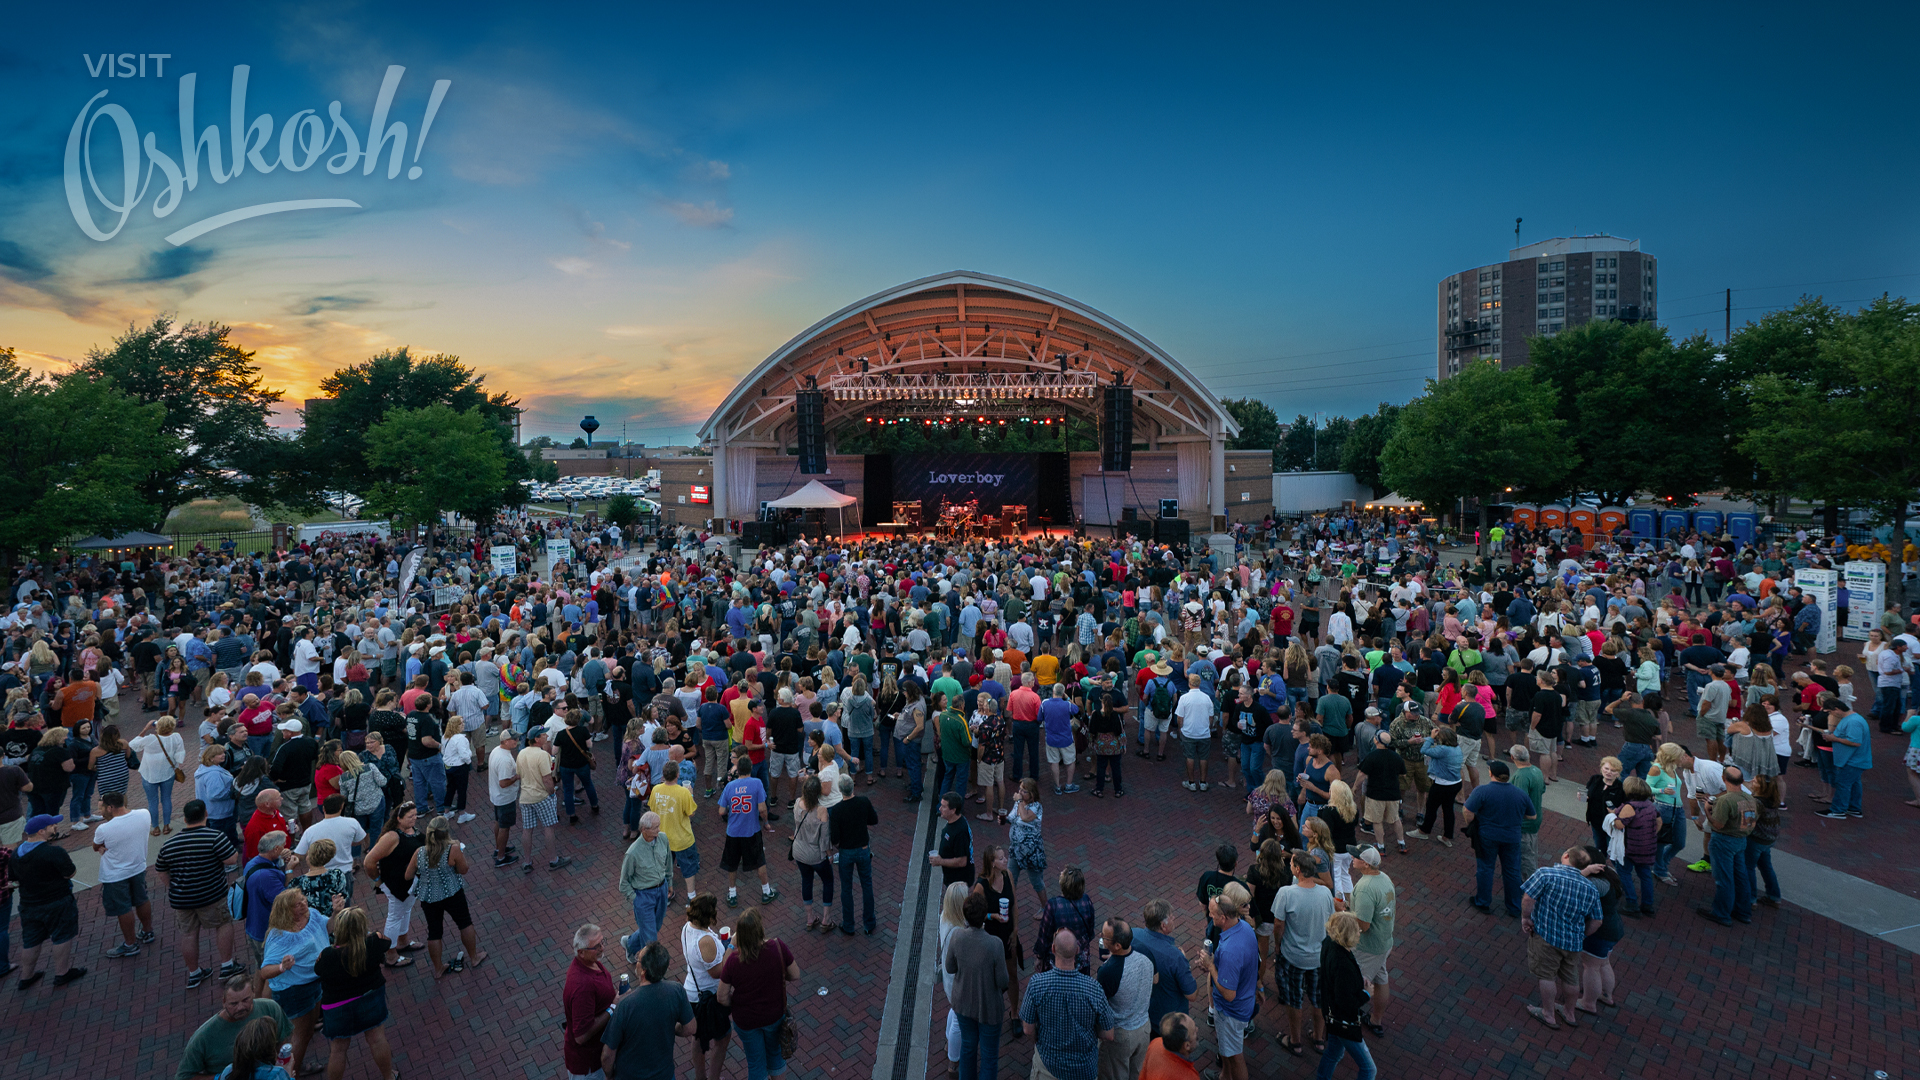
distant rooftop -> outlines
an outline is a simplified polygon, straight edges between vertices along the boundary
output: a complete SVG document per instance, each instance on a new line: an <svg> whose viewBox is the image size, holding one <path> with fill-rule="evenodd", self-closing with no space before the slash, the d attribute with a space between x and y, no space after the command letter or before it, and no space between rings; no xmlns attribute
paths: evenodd
<svg viewBox="0 0 1920 1080"><path fill-rule="evenodd" d="M1516 260L1552 255L1564 255L1574 253L1640 251L1640 241L1636 239L1630 240L1605 234L1593 234L1584 236L1558 237L1511 249L1509 259Z"/></svg>

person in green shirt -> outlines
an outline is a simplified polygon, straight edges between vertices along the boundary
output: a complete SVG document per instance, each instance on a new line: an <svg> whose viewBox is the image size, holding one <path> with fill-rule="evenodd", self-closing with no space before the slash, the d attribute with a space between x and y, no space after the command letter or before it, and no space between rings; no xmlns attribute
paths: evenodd
<svg viewBox="0 0 1920 1080"><path fill-rule="evenodd" d="M1521 876L1528 879L1538 867L1537 850L1537 838L1543 815L1543 802L1546 785L1544 774L1539 768L1530 764L1530 753L1524 745L1515 744L1508 752L1514 764L1510 782L1528 795L1533 807L1533 816L1523 821L1521 840Z"/></svg>
<svg viewBox="0 0 1920 1080"><path fill-rule="evenodd" d="M958 680L952 676L950 667L942 668L939 677L932 682L929 688L931 693L938 694L943 693L947 695L949 706L957 708L964 689Z"/></svg>
<svg viewBox="0 0 1920 1080"><path fill-rule="evenodd" d="M277 1023L280 1041L288 1039L293 1028L279 1003L267 998L254 998L251 974L241 973L220 984L222 997L220 1010L200 1026L188 1041L174 1080L210 1080L232 1063L234 1043L241 1030L255 1019L266 1017Z"/></svg>
<svg viewBox="0 0 1920 1080"><path fill-rule="evenodd" d="M1393 945L1397 902L1394 883L1380 868L1380 849L1370 843L1350 846L1353 890L1348 908L1360 922L1362 934L1353 951L1363 978L1370 985L1371 995L1369 1030L1377 1037L1385 1037L1384 1015L1390 1000L1387 963Z"/></svg>
<svg viewBox="0 0 1920 1080"><path fill-rule="evenodd" d="M966 720L956 706L959 699L956 694L945 699L945 707L938 713L937 726L943 769L940 787L941 794L952 792L964 799L968 783L972 753L972 739Z"/></svg>
<svg viewBox="0 0 1920 1080"><path fill-rule="evenodd" d="M1350 702L1343 694L1329 693L1320 696L1315 707L1315 712L1321 726L1321 731L1331 739L1342 737L1348 734L1352 707Z"/></svg>

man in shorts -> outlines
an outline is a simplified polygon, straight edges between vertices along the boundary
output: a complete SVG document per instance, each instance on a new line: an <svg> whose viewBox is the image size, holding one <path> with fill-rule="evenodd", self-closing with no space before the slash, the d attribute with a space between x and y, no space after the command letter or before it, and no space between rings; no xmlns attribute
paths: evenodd
<svg viewBox="0 0 1920 1080"><path fill-rule="evenodd" d="M1385 1037L1384 1013L1390 1001L1388 960L1394 941L1396 897L1393 881L1380 869L1381 854L1377 847L1363 844L1351 847L1353 892L1348 908L1360 922L1361 936L1353 951L1363 979L1371 993L1366 1024L1375 1037Z"/></svg>
<svg viewBox="0 0 1920 1080"><path fill-rule="evenodd" d="M1392 749L1390 733L1380 730L1375 734L1371 749L1360 757L1358 771L1364 779L1364 794L1363 815L1377 841L1384 844L1388 827L1393 831L1399 851L1404 855L1407 851L1404 828L1400 815L1402 796L1401 779L1406 773L1406 766L1400 755Z"/></svg>
<svg viewBox="0 0 1920 1080"><path fill-rule="evenodd" d="M1147 758L1147 748L1154 736L1158 736L1156 759L1165 761L1167 741L1174 717L1174 707L1182 694L1172 678L1172 667L1163 659L1157 659L1148 670L1149 677L1140 687L1141 749L1136 756ZM1156 705L1163 702L1167 710L1162 716Z"/></svg>
<svg viewBox="0 0 1920 1080"><path fill-rule="evenodd" d="M1076 794L1081 788L1073 783L1076 752L1074 741L1074 717L1080 708L1066 698L1064 687L1056 682L1050 690L1051 695L1041 705L1039 717L1045 743L1045 756L1055 776L1054 795Z"/></svg>
<svg viewBox="0 0 1920 1080"><path fill-rule="evenodd" d="M213 969L200 967L200 931L211 931L217 951L224 957L219 973L223 979L242 973L245 967L234 958L234 925L226 903L227 874L239 856L239 846L221 832L207 827L207 806L197 798L183 806L183 829L164 843L154 864L167 891L168 905L174 910L180 939L178 946L187 971L187 987L195 988L214 976Z"/></svg>
<svg viewBox="0 0 1920 1080"><path fill-rule="evenodd" d="M521 827L529 843L523 873L531 874L535 860L537 828L545 829L549 846L556 852L548 864L549 871L556 871L571 862L570 858L558 853L554 830L558 822L557 768L550 750L550 736L544 725L530 728L527 745L514 759L519 785L518 803Z"/></svg>
<svg viewBox="0 0 1920 1080"><path fill-rule="evenodd" d="M106 953L111 958L131 957L140 954L140 944L154 941L151 906L146 889L147 843L150 830L155 827L151 812L145 809L128 810L123 792L106 792L100 796L106 819L95 829L93 850L101 855L99 868L103 909L108 918L117 920L124 941ZM136 913L141 927L137 940L134 929Z"/></svg>
<svg viewBox="0 0 1920 1080"><path fill-rule="evenodd" d="M486 777L490 804L493 812L495 849L494 864L497 869L506 867L518 858L517 849L508 843L512 829L519 819L518 799L520 784L515 756L521 737L510 729L501 731L499 742L488 756Z"/></svg>
<svg viewBox="0 0 1920 1080"><path fill-rule="evenodd" d="M63 986L87 974L87 968L70 966L74 942L79 932L78 908L70 883L77 870L68 853L54 842L62 818L46 814L33 816L24 823L24 837L12 859L10 873L19 890L21 931L23 949L18 989L25 991L44 976L38 969L41 948L50 941L53 946L50 969L55 970L54 986Z"/></svg>
<svg viewBox="0 0 1920 1080"><path fill-rule="evenodd" d="M1214 702L1201 687L1201 678L1191 673L1188 677L1189 689L1181 696L1174 711L1179 720L1181 741L1185 763L1185 779L1182 785L1189 791L1208 791L1207 771L1215 722Z"/></svg>
<svg viewBox="0 0 1920 1080"><path fill-rule="evenodd" d="M743 756L736 760L733 779L722 791L716 808L726 822L725 841L721 858L721 869L727 873L729 882L727 900L729 907L738 907L737 878L741 870L756 872L762 887L761 903L771 903L779 894L771 886L766 866L764 828L768 816L766 789L753 775L751 762Z"/></svg>
<svg viewBox="0 0 1920 1080"><path fill-rule="evenodd" d="M1585 938L1600 928L1603 915L1599 892L1583 873L1588 861L1584 849L1576 847L1563 852L1557 864L1539 868L1523 886L1521 929L1528 937L1526 965L1537 981L1542 1004L1527 1006L1527 1012L1551 1030L1559 1030L1558 1014L1570 1026L1575 1024L1574 1003L1579 994L1581 954Z"/></svg>
<svg viewBox="0 0 1920 1080"><path fill-rule="evenodd" d="M1212 952L1203 950L1194 957L1195 967L1213 983L1212 1001L1216 1047L1220 1062L1220 1080L1246 1080L1248 1073L1244 1048L1245 1031L1254 1016L1260 955L1254 930L1241 918L1242 904L1248 894L1244 887L1235 882L1209 901L1209 916L1220 937Z"/></svg>
<svg viewBox="0 0 1920 1080"><path fill-rule="evenodd" d="M1325 1016L1317 1007L1321 945L1326 936L1326 922L1337 910L1331 890L1319 884L1317 863L1305 852L1295 852L1289 860L1295 883L1278 889L1272 908L1278 956L1275 972L1282 1005L1285 1009L1288 1034L1279 1039L1283 1048L1298 1056L1304 1045L1306 1016L1311 1012L1314 1042L1325 1041Z"/></svg>

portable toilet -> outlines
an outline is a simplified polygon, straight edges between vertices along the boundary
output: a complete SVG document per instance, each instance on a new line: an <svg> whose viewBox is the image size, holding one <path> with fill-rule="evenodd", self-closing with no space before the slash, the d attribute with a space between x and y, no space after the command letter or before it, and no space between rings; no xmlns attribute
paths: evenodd
<svg viewBox="0 0 1920 1080"><path fill-rule="evenodd" d="M1724 517L1722 512L1715 510L1696 510L1693 514L1693 523L1696 530L1706 536L1717 536L1721 529Z"/></svg>
<svg viewBox="0 0 1920 1080"><path fill-rule="evenodd" d="M1726 527L1729 534L1740 544L1744 545L1753 543L1757 535L1759 516L1756 512L1732 511L1726 514Z"/></svg>
<svg viewBox="0 0 1920 1080"><path fill-rule="evenodd" d="M1597 513L1597 522L1599 530L1602 534L1611 535L1624 526L1628 524L1628 513L1624 508L1616 507L1601 507Z"/></svg>
<svg viewBox="0 0 1920 1080"><path fill-rule="evenodd" d="M1636 539L1656 540L1660 538L1658 511L1651 507L1637 507L1625 512L1625 517L1630 531Z"/></svg>
<svg viewBox="0 0 1920 1080"><path fill-rule="evenodd" d="M1558 505L1545 505L1540 508L1539 517L1541 528L1550 529L1564 527L1567 523L1566 508Z"/></svg>
<svg viewBox="0 0 1920 1080"><path fill-rule="evenodd" d="M1513 508L1512 515L1514 523L1530 530L1538 526L1538 508L1531 505L1517 504Z"/></svg>
<svg viewBox="0 0 1920 1080"><path fill-rule="evenodd" d="M1659 518L1659 533L1661 537L1671 536L1676 533L1684 534L1690 529L1691 517L1689 511L1668 509L1660 511Z"/></svg>
<svg viewBox="0 0 1920 1080"><path fill-rule="evenodd" d="M1597 516L1594 508L1586 506L1574 506L1567 513L1567 522L1569 526L1577 530L1585 536L1591 538L1596 533Z"/></svg>

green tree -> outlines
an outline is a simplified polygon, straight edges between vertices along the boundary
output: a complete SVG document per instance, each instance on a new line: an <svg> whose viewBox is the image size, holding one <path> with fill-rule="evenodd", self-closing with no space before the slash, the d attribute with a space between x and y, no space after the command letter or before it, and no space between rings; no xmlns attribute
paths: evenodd
<svg viewBox="0 0 1920 1080"><path fill-rule="evenodd" d="M638 523L640 515L638 503L634 497L623 493L615 495L608 501L603 517L610 523L619 525L626 529Z"/></svg>
<svg viewBox="0 0 1920 1080"><path fill-rule="evenodd" d="M1441 511L1450 510L1459 499L1490 495L1509 486L1532 491L1561 491L1575 459L1564 433L1565 422L1554 416L1554 388L1535 381L1526 368L1502 371L1490 364L1472 364L1444 382L1429 381L1425 393L1402 409L1397 428L1381 453L1382 481L1391 489Z"/></svg>
<svg viewBox="0 0 1920 1080"><path fill-rule="evenodd" d="M366 505L370 513L409 525L435 525L446 512L455 512L481 522L497 510L500 490L507 481L509 457L519 457L501 446L497 425L477 408L459 412L442 403L418 409L394 409L366 432L368 466L378 478L366 492Z"/></svg>
<svg viewBox="0 0 1920 1080"><path fill-rule="evenodd" d="M1275 471L1339 471L1342 467L1344 445L1353 428L1353 422L1343 417L1330 417L1322 426L1302 413L1282 433L1275 455Z"/></svg>
<svg viewBox="0 0 1920 1080"><path fill-rule="evenodd" d="M239 495L253 502L274 502L289 480L273 471L285 460L268 420L282 393L265 387L253 354L232 341L230 327L213 323L176 325L169 316L158 316L146 328L132 326L107 349L91 351L72 376L107 380L138 403L163 406L162 432L169 437L165 452L149 457L141 495L157 514L147 525L157 530L172 509L196 498Z"/></svg>
<svg viewBox="0 0 1920 1080"><path fill-rule="evenodd" d="M1345 443L1353 432L1354 424L1348 417L1329 417L1318 435L1313 468L1319 471L1337 471L1343 469Z"/></svg>
<svg viewBox="0 0 1920 1080"><path fill-rule="evenodd" d="M1273 454L1273 467L1279 470L1281 461L1279 447L1281 436L1281 426L1278 416L1268 403L1251 398L1224 398L1221 403L1240 427L1240 434L1230 441L1229 448L1236 450L1270 450Z"/></svg>
<svg viewBox="0 0 1920 1080"><path fill-rule="evenodd" d="M110 536L152 526L158 509L145 497L151 462L177 452L173 439L162 432L166 410L159 404L143 405L102 378L76 374L57 380L36 376L19 364L12 349L0 348L0 550L10 563L19 551L45 555L60 543L98 534Z"/></svg>
<svg viewBox="0 0 1920 1080"><path fill-rule="evenodd" d="M558 482L559 477L557 464L544 458L538 447L524 452L523 456L527 459L530 478L540 483L550 484Z"/></svg>
<svg viewBox="0 0 1920 1080"><path fill-rule="evenodd" d="M1911 504L1920 486L1920 340L1920 307L1901 298L1883 298L1834 325L1805 364L1755 375L1747 386L1755 411L1740 446L1791 494L1808 499L1872 508L1879 519L1893 525L1892 559L1888 568L1889 600L1905 604L1899 555Z"/></svg>
<svg viewBox="0 0 1920 1080"><path fill-rule="evenodd" d="M1819 378L1820 350L1849 319L1849 314L1817 297L1804 297L1792 307L1771 313L1737 330L1726 349L1727 423L1730 431L1743 434L1752 429L1759 412L1751 397L1761 377L1772 374L1793 385ZM1746 438L1731 439L1722 477L1729 490L1763 501L1783 491L1787 485L1746 449ZM1837 527L1839 503L1827 502L1829 527Z"/></svg>
<svg viewBox="0 0 1920 1080"><path fill-rule="evenodd" d="M1642 492L1687 503L1699 492L1719 485L1732 437L1728 424L1729 369L1716 359L1719 349L1702 335L1677 344L1657 324L1605 320L1586 323L1550 337L1532 339L1529 366L1536 381L1553 387L1556 397L1553 414L1562 421L1576 456L1566 493L1594 492L1604 503L1619 504ZM1538 492L1543 498L1564 493Z"/></svg>
<svg viewBox="0 0 1920 1080"><path fill-rule="evenodd" d="M315 490L346 491L368 498L375 485L395 482L393 477L381 475L370 453L371 430L393 410L420 410L439 403L455 413L472 413L487 422L501 448L505 465L502 480L491 499L475 504L476 512L463 511L483 523L501 508L525 502L526 487L520 481L535 478L535 463L514 444L513 427L519 413L519 402L506 393L488 393L481 376L455 356L444 354L416 356L403 346L330 374L319 385L324 398L312 403L304 414L305 425L298 445L303 459L316 464L310 486Z"/></svg>
<svg viewBox="0 0 1920 1080"><path fill-rule="evenodd" d="M1383 496L1390 490L1381 478L1380 456L1397 428L1401 407L1382 402L1374 413L1363 415L1353 420L1351 431L1342 445L1340 468L1371 489L1376 498Z"/></svg>
<svg viewBox="0 0 1920 1080"><path fill-rule="evenodd" d="M569 447L571 449L587 449L588 445L585 437L574 437Z"/></svg>

